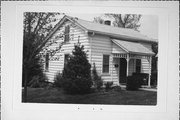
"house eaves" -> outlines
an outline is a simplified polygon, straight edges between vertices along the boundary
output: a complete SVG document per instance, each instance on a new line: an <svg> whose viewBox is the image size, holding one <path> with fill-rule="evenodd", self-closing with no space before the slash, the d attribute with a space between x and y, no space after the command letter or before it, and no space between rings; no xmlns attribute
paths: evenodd
<svg viewBox="0 0 180 120"><path fill-rule="evenodd" d="M113 42L121 48L127 52L133 54L146 55L150 55L151 56L155 54L150 50L141 44L136 42L122 41L123 40L112 39Z"/></svg>

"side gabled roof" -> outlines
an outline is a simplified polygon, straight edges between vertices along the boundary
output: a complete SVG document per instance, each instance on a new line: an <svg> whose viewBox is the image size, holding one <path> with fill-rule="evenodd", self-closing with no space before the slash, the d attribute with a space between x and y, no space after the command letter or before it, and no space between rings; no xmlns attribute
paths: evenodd
<svg viewBox="0 0 180 120"><path fill-rule="evenodd" d="M129 53L136 54L140 54L145 55L143 54L148 55L154 55L154 53L150 50L141 44L136 42L123 41L121 40L112 39L113 42L124 50Z"/></svg>
<svg viewBox="0 0 180 120"><path fill-rule="evenodd" d="M97 33L107 35L111 37L123 39L127 40L136 41L153 42L157 42L157 40L153 39L150 38L144 35L139 32L132 29L126 28L121 28L107 25L101 24L96 23L80 19L76 19L76 22L80 25L87 29L88 31Z"/></svg>
<svg viewBox="0 0 180 120"><path fill-rule="evenodd" d="M132 29L125 28L121 28L107 25L101 24L96 23L80 19L72 17L65 15L55 26L53 30L51 32L48 37L56 31L64 22L64 21L68 20L72 22L76 25L88 32L93 32L99 34L110 36L110 37L115 38L122 39L130 41L134 41L151 42L157 42L157 40L153 39L150 38L144 35L139 32Z"/></svg>

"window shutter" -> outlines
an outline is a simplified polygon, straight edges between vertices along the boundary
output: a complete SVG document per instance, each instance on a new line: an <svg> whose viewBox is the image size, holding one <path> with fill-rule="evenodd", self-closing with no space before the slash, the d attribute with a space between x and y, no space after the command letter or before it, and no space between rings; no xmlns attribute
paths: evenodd
<svg viewBox="0 0 180 120"><path fill-rule="evenodd" d="M64 57L64 67L66 65L69 58L69 54L65 54Z"/></svg>
<svg viewBox="0 0 180 120"><path fill-rule="evenodd" d="M46 53L45 64L45 70L48 70L49 68L49 53Z"/></svg>
<svg viewBox="0 0 180 120"><path fill-rule="evenodd" d="M64 35L65 33L64 37L64 41L67 42L69 41L69 37L70 27L68 24L66 27L65 25L65 31Z"/></svg>
<svg viewBox="0 0 180 120"><path fill-rule="evenodd" d="M103 55L103 73L109 73L109 55Z"/></svg>

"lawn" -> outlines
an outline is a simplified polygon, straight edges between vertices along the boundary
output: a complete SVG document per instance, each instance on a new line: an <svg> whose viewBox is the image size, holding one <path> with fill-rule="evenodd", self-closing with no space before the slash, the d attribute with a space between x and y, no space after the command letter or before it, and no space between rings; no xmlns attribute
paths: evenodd
<svg viewBox="0 0 180 120"><path fill-rule="evenodd" d="M28 88L28 95L27 102L30 103L62 103L81 104L106 104L125 105L156 105L157 101L157 92L147 91L141 91L143 90L135 91L129 91L125 90L117 91L113 91L113 90L106 92L100 91L102 92L97 92L84 95L70 95L66 94L61 90L54 88L49 89L39 88Z"/></svg>

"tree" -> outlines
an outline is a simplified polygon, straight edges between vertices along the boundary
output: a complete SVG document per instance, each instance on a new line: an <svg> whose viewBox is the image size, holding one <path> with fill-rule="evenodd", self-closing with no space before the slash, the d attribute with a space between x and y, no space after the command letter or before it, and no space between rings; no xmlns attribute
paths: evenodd
<svg viewBox="0 0 180 120"><path fill-rule="evenodd" d="M102 77L98 75L95 64L94 62L93 67L92 74L92 78L94 85L94 87L98 90L100 90L103 84L103 82L101 78Z"/></svg>
<svg viewBox="0 0 180 120"><path fill-rule="evenodd" d="M132 14L106 14L103 16L108 17L114 20L113 23L114 26L124 28L128 28L133 29L137 31L138 31L139 26L140 28L140 23L139 23L141 16L142 15ZM95 22L102 24L102 21L105 21L100 17L95 17L94 19L94 23Z"/></svg>
<svg viewBox="0 0 180 120"><path fill-rule="evenodd" d="M41 75L43 74L42 70L42 66L40 53L43 52L50 52L52 53L58 50L58 48L55 50L48 51L46 48L51 45L51 44L56 42L55 40L53 41L49 41L50 33L53 29L53 23L54 23L58 20L56 17L56 16L61 14L57 13L46 13L38 12L40 13L34 12L25 12L24 14L23 29L24 27L23 34L23 78L22 82L24 87L24 100L26 103L27 93L27 87L28 83L32 78L33 76L37 75Z"/></svg>
<svg viewBox="0 0 180 120"><path fill-rule="evenodd" d="M151 71L151 85L156 85L157 83L157 68L158 56L157 58L158 50L158 43L153 43L152 46L152 50L155 54L156 55L152 56Z"/></svg>
<svg viewBox="0 0 180 120"><path fill-rule="evenodd" d="M63 71L62 75L64 82L63 80L62 86L65 91L70 94L82 94L89 93L92 85L91 74L91 66L87 59L87 55L85 51L84 50L84 46L82 46L79 44L78 44L74 46L74 51L73 49L72 54L67 61L67 63L64 68Z"/></svg>
<svg viewBox="0 0 180 120"><path fill-rule="evenodd" d="M104 24L104 19L103 19L99 16L100 17L95 17L94 20L95 24L96 23Z"/></svg>

